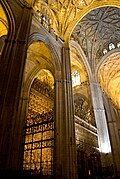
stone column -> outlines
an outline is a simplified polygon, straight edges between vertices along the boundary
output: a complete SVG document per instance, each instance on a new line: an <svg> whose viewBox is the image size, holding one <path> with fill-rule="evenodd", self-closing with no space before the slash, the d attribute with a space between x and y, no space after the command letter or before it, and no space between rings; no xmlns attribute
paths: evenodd
<svg viewBox="0 0 120 179"><path fill-rule="evenodd" d="M16 116L16 122L17 120L16 127L16 134L17 138L16 139L16 143L17 143L19 144L14 147L15 152L16 150L17 152L17 154L13 154L12 161L13 165L17 165L16 164L17 161L18 169L19 169L23 170L23 166L24 152L23 153L24 149L24 145L23 145L25 142L25 132L24 128L26 124L27 113L29 101L28 92L29 91L25 92L23 86L22 88L21 95L20 95L18 108Z"/></svg>
<svg viewBox="0 0 120 179"><path fill-rule="evenodd" d="M115 176L119 176L120 178L120 148L117 146L120 146L120 138L119 134L120 124L118 113L116 113L116 109L114 107L110 98L108 98L105 94L104 96L105 102L105 106L107 117L107 121L108 125L109 133L111 144L112 150L113 162L114 166L113 164L115 175Z"/></svg>
<svg viewBox="0 0 120 179"><path fill-rule="evenodd" d="M63 155L62 148L63 144L62 137L62 127L63 129L62 124L62 81L61 76L60 74L60 78L56 79L55 82L55 104L54 111L55 115L54 124L55 140L54 145L55 143L54 152L54 173L56 178L61 179L62 179L62 159Z"/></svg>
<svg viewBox="0 0 120 179"><path fill-rule="evenodd" d="M23 145L22 141L23 135L23 131L21 131L21 121L17 119L18 104L19 104L20 95L22 84L24 69L27 49L27 45L29 34L31 24L32 14L32 10L30 7L26 7L24 4L22 5L13 0L9 0L9 1L11 8L15 14L16 28L15 26L16 31L13 36L8 36L6 40L4 48L1 55L0 62L0 82L1 80L0 87L0 169L20 169L20 163L19 152L19 148Z"/></svg>
<svg viewBox="0 0 120 179"><path fill-rule="evenodd" d="M98 139L99 147L101 154L101 160L103 169L105 169L107 167L112 165L113 163L111 155L111 148L109 136L107 122L106 118L105 111L104 107L103 102L102 92L100 87L98 83L93 83L91 82L90 84L92 96L94 112L95 116L96 123L98 135Z"/></svg>
<svg viewBox="0 0 120 179"><path fill-rule="evenodd" d="M58 167L61 174L61 179L77 179L77 175L76 168L77 170L76 161L76 150L75 131L75 123L74 119L73 102L72 84L71 75L71 71L70 56L70 52L69 48L64 46L62 49L62 74L61 81L57 81L56 84L58 87L60 92L61 91L62 91L61 95L58 98L58 103L57 108L56 110L58 114L57 117L58 117L57 129L56 136L57 134L57 139L56 143L58 144L57 148L58 158L57 160L60 165Z"/></svg>

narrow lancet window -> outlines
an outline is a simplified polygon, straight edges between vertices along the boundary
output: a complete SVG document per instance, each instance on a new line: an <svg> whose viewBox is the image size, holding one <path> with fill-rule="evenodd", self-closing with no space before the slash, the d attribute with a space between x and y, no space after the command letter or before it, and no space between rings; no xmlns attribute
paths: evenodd
<svg viewBox="0 0 120 179"><path fill-rule="evenodd" d="M72 74L72 85L73 87L79 85L80 85L80 75L78 71L76 69Z"/></svg>
<svg viewBox="0 0 120 179"><path fill-rule="evenodd" d="M120 48L120 42L118 42L117 47Z"/></svg>
<svg viewBox="0 0 120 179"><path fill-rule="evenodd" d="M110 43L109 46L109 50L115 49L115 45L112 43Z"/></svg>
<svg viewBox="0 0 120 179"><path fill-rule="evenodd" d="M104 49L103 52L104 56L107 52L107 49Z"/></svg>

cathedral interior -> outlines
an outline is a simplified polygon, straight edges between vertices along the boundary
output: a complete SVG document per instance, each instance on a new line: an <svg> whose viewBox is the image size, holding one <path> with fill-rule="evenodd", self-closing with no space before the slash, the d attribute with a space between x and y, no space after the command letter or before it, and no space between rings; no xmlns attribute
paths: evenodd
<svg viewBox="0 0 120 179"><path fill-rule="evenodd" d="M118 0L18 0L0 0L0 178L9 177L15 178L44 179L69 179L120 178L120 1Z"/></svg>

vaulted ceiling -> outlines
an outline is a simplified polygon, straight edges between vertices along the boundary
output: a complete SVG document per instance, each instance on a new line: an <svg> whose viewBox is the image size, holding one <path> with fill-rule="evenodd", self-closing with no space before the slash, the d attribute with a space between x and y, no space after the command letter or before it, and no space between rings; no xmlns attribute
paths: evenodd
<svg viewBox="0 0 120 179"><path fill-rule="evenodd" d="M95 9L90 12L84 17L82 18L76 26L71 36L71 39L78 42L85 54L91 69L91 72L95 74L96 69L99 63L104 55L103 50L105 49L110 52L109 46L111 43L114 44L114 48L118 49L118 51L120 51L117 45L120 41L120 8L108 6L107 7L103 7ZM120 107L120 53L116 54L116 53L109 57L107 61L101 66L99 74L99 81L103 91L105 91L108 96L119 109Z"/></svg>
<svg viewBox="0 0 120 179"><path fill-rule="evenodd" d="M34 13L39 16L41 12L44 16L50 20L51 26L56 34L60 37L65 40L69 40L71 35L74 40L78 42L83 50L86 56L92 71L94 70L99 62L103 55L103 49L108 48L108 44L112 42L115 43L120 41L120 7L120 0L69 0L26 0L26 2L30 4L34 8ZM99 78L100 83L102 88L114 102L117 107L120 108L120 95L119 97L120 91L120 68L119 70L120 62L120 54L115 54L108 59L102 66L100 69ZM43 68L55 69L51 55L48 48L44 44L39 42L40 43L35 43L30 46L28 52L28 59L35 65L37 62L40 66L41 62L40 59L44 59L44 63ZM7 35L8 29L8 23L7 18L1 5L0 6L0 36ZM84 67L80 66L80 60L78 60L78 55L72 47L71 51L72 65L74 66L78 66L81 71L85 71ZM41 48L43 53L38 53ZM86 74L83 73L83 75L86 79ZM30 59L34 57L34 60ZM47 62L47 61L49 61L49 66ZM46 54L44 57L43 54ZM44 51L48 53L44 53Z"/></svg>
<svg viewBox="0 0 120 179"><path fill-rule="evenodd" d="M118 0L108 0L110 1L102 0L26 0L28 3L32 5L34 10L37 14L39 17L41 13L51 21L51 25L57 35L61 37L61 38L65 40L70 38L70 36L74 28L81 18L84 16L93 9L97 8L98 7L111 5L120 7L120 1Z"/></svg>
<svg viewBox="0 0 120 179"><path fill-rule="evenodd" d="M69 41L71 38L79 43L86 56L92 72L95 72L96 68L104 54L103 53L103 49L106 48L108 49L108 46L111 42L115 44L120 41L120 1L118 0L61 0L25 0L33 6L34 11L34 15L39 18L42 14L50 23L52 28L57 35L65 41ZM100 68L99 79L102 88L112 100L117 107L120 108L119 92L120 86L120 80L119 69L115 67L117 63L120 67L120 59L117 54L117 61L114 56L111 56L109 60ZM72 64L73 66L77 65L74 60L77 56L77 52L76 55L71 48L71 52ZM106 74L110 74L107 77ZM113 89L115 85L115 90Z"/></svg>
<svg viewBox="0 0 120 179"><path fill-rule="evenodd" d="M72 38L79 43L85 54L87 58L92 70L94 70L96 66L104 54L103 55L103 50L104 48L108 48L109 43L115 43L120 42L120 8L113 7L107 6L109 7L104 7L96 9L87 14L83 19L81 19L75 28L72 34L71 38Z"/></svg>
<svg viewBox="0 0 120 179"><path fill-rule="evenodd" d="M99 73L99 81L103 90L107 93L108 97L111 98L111 99L114 103L116 107L120 109L120 51L119 53L115 53L109 56L103 64L101 65Z"/></svg>
<svg viewBox="0 0 120 179"><path fill-rule="evenodd" d="M47 73L52 82L55 80L50 77L51 75L49 74L55 75L55 66L54 61L52 57L51 53L47 46L42 42L40 41L36 41L38 42L34 42L28 47L27 56L25 72L25 79L23 80L28 81L29 81L29 78L31 81L31 74L34 74L34 78L36 75L38 79L38 76L42 76L40 77L42 78L47 75L45 74ZM41 70L43 70L42 73L37 73ZM47 68L47 72L46 70Z"/></svg>

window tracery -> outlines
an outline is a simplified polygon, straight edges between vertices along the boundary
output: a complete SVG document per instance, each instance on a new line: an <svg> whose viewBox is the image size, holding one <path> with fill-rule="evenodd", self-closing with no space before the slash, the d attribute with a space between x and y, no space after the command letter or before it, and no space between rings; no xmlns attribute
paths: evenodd
<svg viewBox="0 0 120 179"><path fill-rule="evenodd" d="M80 75L78 71L76 70L72 72L72 85L73 87L79 85L80 85Z"/></svg>
<svg viewBox="0 0 120 179"><path fill-rule="evenodd" d="M107 49L104 49L103 52L104 55L108 52Z"/></svg>
<svg viewBox="0 0 120 179"><path fill-rule="evenodd" d="M112 43L110 43L109 46L109 50L115 49L115 45Z"/></svg>
<svg viewBox="0 0 120 179"><path fill-rule="evenodd" d="M108 51L107 49L103 49L103 53L104 55L108 53L109 51L110 49L110 51L116 48L120 48L120 43L119 41L115 47L115 44L113 43L109 43L108 47Z"/></svg>
<svg viewBox="0 0 120 179"><path fill-rule="evenodd" d="M118 42L117 45L118 48L120 48L120 42Z"/></svg>

